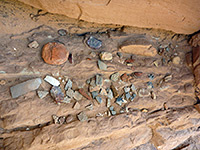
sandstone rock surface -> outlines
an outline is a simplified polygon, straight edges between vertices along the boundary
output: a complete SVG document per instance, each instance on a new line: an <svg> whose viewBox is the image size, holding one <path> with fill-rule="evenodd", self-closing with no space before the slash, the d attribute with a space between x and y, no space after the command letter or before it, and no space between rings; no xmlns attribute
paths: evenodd
<svg viewBox="0 0 200 150"><path fill-rule="evenodd" d="M100 1L94 0L77 0L73 1L69 0L62 1L58 0L51 0L47 1L41 0L18 0L20 1L40 9L53 13L62 14L75 19L82 20L104 24L115 24L148 28L157 28L161 29L170 30L177 33L190 34L195 32L200 29L200 8L199 10L200 0L190 0L192 1L184 0L180 1L182 2L168 0L164 1L160 1L138 0L134 1L130 0L104 0Z"/></svg>
<svg viewBox="0 0 200 150"><path fill-rule="evenodd" d="M159 87L155 86L154 91L157 97L155 100L150 97L143 98L136 95L133 101L128 101L126 108L123 107L124 112L128 110L128 113L121 114L121 107L117 104L115 104L112 91L109 87L111 83L109 79L110 75L117 71L121 75L125 73L129 76L134 71L121 62L132 57L130 54L121 53L120 60L115 51L122 42L132 36L137 39L134 33L127 31L121 35L118 31L112 31L109 38L104 34L95 34L95 30L80 27L82 33L86 31L93 32L95 37L101 39L103 43L102 47L99 51L91 49L83 44L83 36L78 36L74 35L79 27L76 27L74 23L64 22L63 15L60 19L54 14L50 14L43 15L43 12L37 15L38 10L30 7L24 8L16 4L14 0L0 1L0 10L4 17L0 16L1 35L4 31L10 33L0 37L1 45L0 68L0 149L9 150L73 150L114 150L118 149L127 150L156 150L181 149L200 149L200 133L199 104L192 106L195 102L193 88L193 73L182 63L179 65L162 65L160 61L161 56L152 57L138 56L133 56L135 70L134 79L127 82L120 82L113 83L118 91L115 95L119 94L121 96L121 87L127 86L131 86L131 91L136 93L141 88L146 87L147 75L151 73L155 74L155 79L151 80L155 85L168 73L172 74L172 80L163 83L168 89L161 91ZM73 90L79 91L84 97L77 102L81 105L80 109L73 109L73 105L76 101L61 94L55 100L50 93L41 100L35 91L27 93L26 95L13 99L10 94L10 87L31 79L39 77L43 80L46 75L52 75L59 79L60 83L60 87L64 92L65 82L70 78L73 82ZM59 66L45 64L41 57L41 46L53 40L56 40L66 44L69 51L73 53L73 64L67 63ZM93 78L97 74L101 74L104 80L104 87L108 94L106 98L102 96L102 105L92 99L85 83L87 79ZM182 61L184 54L192 48L187 46L187 41L183 40L179 41L171 40L171 34L163 33L166 37L160 37L161 31L152 35L158 35L160 39L155 38L150 40L155 47L169 43L174 47L178 45L177 51ZM96 63L98 59L95 53L104 50L113 53L113 57L112 61L105 62L108 66L106 71L99 70ZM38 90L49 91L53 86L43 81ZM40 43L38 49L28 48L27 44L34 39ZM57 23L60 24L59 29L66 29L68 33L66 36L60 36L57 32L59 28L54 28ZM80 122L77 117L80 112L84 112L88 119L87 121ZM144 35L148 35L148 29L139 29L137 34ZM27 18L32 12L37 17L32 21ZM111 100L107 109L106 104L107 97ZM54 103L61 98L64 98L63 103ZM94 51L95 57L87 55ZM136 78L135 75L139 75L143 72L142 76ZM158 62L158 68L152 63ZM170 56L174 52L169 49ZM9 5L8 1L12 7L4 7ZM52 115L56 116L53 121ZM88 56L92 60L87 60ZM180 38L184 35L178 35ZM54 124L55 121L60 124ZM21 27L23 24L23 31Z"/></svg>

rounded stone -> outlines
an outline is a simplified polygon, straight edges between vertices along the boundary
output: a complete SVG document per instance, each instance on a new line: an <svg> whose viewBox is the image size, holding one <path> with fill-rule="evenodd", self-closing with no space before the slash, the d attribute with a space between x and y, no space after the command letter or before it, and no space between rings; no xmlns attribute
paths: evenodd
<svg viewBox="0 0 200 150"><path fill-rule="evenodd" d="M66 36L67 35L67 31L63 29L59 29L58 32L59 35L62 36Z"/></svg>
<svg viewBox="0 0 200 150"><path fill-rule="evenodd" d="M73 121L74 119L72 115L68 115L66 118L66 123L69 123Z"/></svg>
<svg viewBox="0 0 200 150"><path fill-rule="evenodd" d="M60 65L64 63L68 60L69 52L68 52L63 44L55 42L50 42L48 43L43 46L42 53L42 57L46 63L56 65Z"/></svg>
<svg viewBox="0 0 200 150"><path fill-rule="evenodd" d="M179 59L181 58L177 56L172 59L173 64L177 65L180 64L181 59Z"/></svg>
<svg viewBox="0 0 200 150"><path fill-rule="evenodd" d="M100 55L99 55L101 60L108 60L106 61L112 60L112 53L106 52L101 52Z"/></svg>

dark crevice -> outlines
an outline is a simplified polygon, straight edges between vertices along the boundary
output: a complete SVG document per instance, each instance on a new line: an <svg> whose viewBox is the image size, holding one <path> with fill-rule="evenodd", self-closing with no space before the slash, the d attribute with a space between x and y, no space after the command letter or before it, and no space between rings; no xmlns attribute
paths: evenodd
<svg viewBox="0 0 200 150"><path fill-rule="evenodd" d="M19 34L11 34L10 39L14 38L15 37L22 36L29 33L34 31L37 30L41 29L41 28L45 27L51 30L55 30L54 29L46 25L41 25L39 26L31 29L31 30L23 32Z"/></svg>
<svg viewBox="0 0 200 150"><path fill-rule="evenodd" d="M110 4L111 0L108 0L108 1L106 5L107 6Z"/></svg>
<svg viewBox="0 0 200 150"><path fill-rule="evenodd" d="M178 146L171 150L181 150L187 147L193 143L193 141L191 137L190 137L182 143L178 145Z"/></svg>
<svg viewBox="0 0 200 150"><path fill-rule="evenodd" d="M19 131L23 132L24 131L30 131L36 129L45 127L50 125L53 124L53 121L49 121L44 123L31 126L15 127L17 128L9 129L3 129L3 127L0 131L1 134L10 133Z"/></svg>

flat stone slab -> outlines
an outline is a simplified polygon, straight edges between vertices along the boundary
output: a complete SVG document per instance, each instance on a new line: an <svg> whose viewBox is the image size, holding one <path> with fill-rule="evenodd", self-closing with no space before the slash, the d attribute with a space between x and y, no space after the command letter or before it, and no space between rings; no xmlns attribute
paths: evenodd
<svg viewBox="0 0 200 150"><path fill-rule="evenodd" d="M10 89L12 98L16 98L25 94L31 91L37 90L42 82L41 78L35 78L37 79L32 79L21 83L11 87Z"/></svg>
<svg viewBox="0 0 200 150"><path fill-rule="evenodd" d="M152 57L157 55L157 49L153 46L151 42L144 37L140 36L142 37L138 37L136 41L136 39L130 39L126 41L123 42L119 48L119 51L126 53L134 54L135 55L150 56Z"/></svg>
<svg viewBox="0 0 200 150"><path fill-rule="evenodd" d="M153 47L151 46L153 45L129 45L121 47L120 51L123 52L137 55L148 56L152 56L152 57L156 55L157 54L157 50Z"/></svg>
<svg viewBox="0 0 200 150"><path fill-rule="evenodd" d="M54 77L47 75L44 79L45 81L54 86L59 86L60 84L60 82L56 79Z"/></svg>

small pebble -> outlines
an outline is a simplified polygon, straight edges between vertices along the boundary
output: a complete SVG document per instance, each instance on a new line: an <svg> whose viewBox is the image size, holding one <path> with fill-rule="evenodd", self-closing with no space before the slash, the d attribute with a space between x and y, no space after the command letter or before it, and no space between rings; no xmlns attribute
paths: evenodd
<svg viewBox="0 0 200 150"><path fill-rule="evenodd" d="M107 94L106 90L103 88L101 88L99 94L100 92L100 95L106 96Z"/></svg>
<svg viewBox="0 0 200 150"><path fill-rule="evenodd" d="M132 64L135 60L131 58L127 59L126 58L125 63L127 63Z"/></svg>
<svg viewBox="0 0 200 150"><path fill-rule="evenodd" d="M111 105L111 100L108 98L107 100L106 107L108 107L108 109Z"/></svg>
<svg viewBox="0 0 200 150"><path fill-rule="evenodd" d="M172 80L172 75L170 74L171 75L166 75L163 79L164 82L168 82L168 81Z"/></svg>
<svg viewBox="0 0 200 150"><path fill-rule="evenodd" d="M149 74L148 77L151 81L152 80L155 78L154 74Z"/></svg>
<svg viewBox="0 0 200 150"><path fill-rule="evenodd" d="M151 92L151 98L155 100L157 98L155 93L152 91Z"/></svg>
<svg viewBox="0 0 200 150"><path fill-rule="evenodd" d="M60 124L59 121L59 117L55 115L52 115L52 117L54 124Z"/></svg>
<svg viewBox="0 0 200 150"><path fill-rule="evenodd" d="M102 86L103 84L103 77L100 75L98 74L95 76L96 80L95 81L97 82L95 82L97 86Z"/></svg>
<svg viewBox="0 0 200 150"><path fill-rule="evenodd" d="M68 115L66 118L66 123L69 123L73 121L73 116L72 115Z"/></svg>
<svg viewBox="0 0 200 150"><path fill-rule="evenodd" d="M72 82L69 78L65 86L65 90L68 90L68 88L72 88Z"/></svg>
<svg viewBox="0 0 200 150"><path fill-rule="evenodd" d="M131 91L134 92L136 91L136 89L133 83L131 86Z"/></svg>
<svg viewBox="0 0 200 150"><path fill-rule="evenodd" d="M97 91L93 91L92 93L91 91L92 97L94 99L98 96L98 92Z"/></svg>
<svg viewBox="0 0 200 150"><path fill-rule="evenodd" d="M173 64L177 65L180 64L181 59L179 58L181 57L177 56L172 59Z"/></svg>
<svg viewBox="0 0 200 150"><path fill-rule="evenodd" d="M99 55L101 60L106 60L107 61L112 60L112 53L106 52L101 52L100 55Z"/></svg>
<svg viewBox="0 0 200 150"><path fill-rule="evenodd" d="M92 36L90 36L86 42L89 47L95 49L99 49L102 45L102 41Z"/></svg>
<svg viewBox="0 0 200 150"><path fill-rule="evenodd" d="M165 49L168 53L170 51L169 47L166 47Z"/></svg>
<svg viewBox="0 0 200 150"><path fill-rule="evenodd" d="M47 91L37 91L38 96L41 100L42 99L48 95L50 93Z"/></svg>
<svg viewBox="0 0 200 150"><path fill-rule="evenodd" d="M121 108L120 113L126 113L127 112L128 113L129 112L128 107L125 106Z"/></svg>
<svg viewBox="0 0 200 150"><path fill-rule="evenodd" d="M89 86L89 91L91 92L95 91L99 91L100 90L100 86L96 86L92 87L94 86Z"/></svg>
<svg viewBox="0 0 200 150"><path fill-rule="evenodd" d="M96 86L96 82L95 78L91 78L90 81L90 85L94 87Z"/></svg>
<svg viewBox="0 0 200 150"><path fill-rule="evenodd" d="M114 110L114 107L112 106L110 106L109 110L112 111Z"/></svg>
<svg viewBox="0 0 200 150"><path fill-rule="evenodd" d="M56 115L52 115L53 121L55 124L64 124L66 121L66 117L64 116L60 116L60 117Z"/></svg>
<svg viewBox="0 0 200 150"><path fill-rule="evenodd" d="M127 73L125 73L121 76L121 80L125 82L128 82L129 77L128 77Z"/></svg>
<svg viewBox="0 0 200 150"><path fill-rule="evenodd" d="M141 72L135 72L133 73L136 78L138 78L142 76L144 74Z"/></svg>
<svg viewBox="0 0 200 150"><path fill-rule="evenodd" d="M128 92L124 94L126 95L125 96L126 100L129 100L131 97L130 93Z"/></svg>
<svg viewBox="0 0 200 150"><path fill-rule="evenodd" d="M59 35L62 36L66 36L67 35L67 31L64 29L59 29L58 32Z"/></svg>
<svg viewBox="0 0 200 150"><path fill-rule="evenodd" d="M58 86L53 86L50 91L51 96L53 97L56 102L62 102L64 99L64 95L60 87Z"/></svg>
<svg viewBox="0 0 200 150"><path fill-rule="evenodd" d="M147 97L151 94L150 93L147 89L141 88L143 89L139 89L138 93L139 97Z"/></svg>
<svg viewBox="0 0 200 150"><path fill-rule="evenodd" d="M91 110L93 110L93 105L91 104L88 105L84 108Z"/></svg>
<svg viewBox="0 0 200 150"><path fill-rule="evenodd" d="M80 109L80 104L77 102L76 102L73 107L73 109Z"/></svg>
<svg viewBox="0 0 200 150"><path fill-rule="evenodd" d="M7 72L0 70L0 74L5 74Z"/></svg>
<svg viewBox="0 0 200 150"><path fill-rule="evenodd" d="M119 80L119 76L120 76L119 72L118 72L111 74L110 79L115 82Z"/></svg>
<svg viewBox="0 0 200 150"><path fill-rule="evenodd" d="M86 114L84 112L80 112L77 116L79 120L79 121L83 122L88 120L88 118Z"/></svg>
<svg viewBox="0 0 200 150"><path fill-rule="evenodd" d="M6 83L6 81L4 80L0 80L0 85L5 85Z"/></svg>
<svg viewBox="0 0 200 150"><path fill-rule="evenodd" d="M66 103L68 103L66 104L71 103L71 98L70 98L67 96L63 98L65 99L61 102Z"/></svg>
<svg viewBox="0 0 200 150"><path fill-rule="evenodd" d="M145 108L144 107L141 111L144 113L147 113L149 110Z"/></svg>
<svg viewBox="0 0 200 150"><path fill-rule="evenodd" d="M130 88L128 87L124 87L124 91L125 93L130 92Z"/></svg>
<svg viewBox="0 0 200 150"><path fill-rule="evenodd" d="M154 88L153 83L151 82L147 82L147 88L150 89Z"/></svg>
<svg viewBox="0 0 200 150"><path fill-rule="evenodd" d="M85 92L83 88L81 88L80 90L79 88L79 93L83 96L89 100L92 100L92 97Z"/></svg>
<svg viewBox="0 0 200 150"><path fill-rule="evenodd" d="M95 116L98 117L102 117L105 116L101 113L99 113Z"/></svg>
<svg viewBox="0 0 200 150"><path fill-rule="evenodd" d="M121 106L122 104L126 102L125 99L124 101L122 97L117 97L115 103L116 103Z"/></svg>
<svg viewBox="0 0 200 150"><path fill-rule="evenodd" d="M96 53L94 52L90 52L90 56L92 57L96 57Z"/></svg>
<svg viewBox="0 0 200 150"><path fill-rule="evenodd" d="M90 85L94 87L96 86L96 82L95 78L91 78L90 81Z"/></svg>
<svg viewBox="0 0 200 150"><path fill-rule="evenodd" d="M90 79L87 79L86 82L86 84L90 84Z"/></svg>
<svg viewBox="0 0 200 150"><path fill-rule="evenodd" d="M113 99L113 93L111 89L109 88L106 89L107 93L107 97L110 99Z"/></svg>
<svg viewBox="0 0 200 150"><path fill-rule="evenodd" d="M106 79L103 81L109 83L110 81L110 79Z"/></svg>
<svg viewBox="0 0 200 150"><path fill-rule="evenodd" d="M157 60L153 62L154 66L158 67L159 65L159 60Z"/></svg>
<svg viewBox="0 0 200 150"><path fill-rule="evenodd" d="M134 65L131 63L126 63L126 65L130 67Z"/></svg>
<svg viewBox="0 0 200 150"><path fill-rule="evenodd" d="M110 116L111 116L111 111L107 111L107 115Z"/></svg>
<svg viewBox="0 0 200 150"><path fill-rule="evenodd" d="M133 101L137 95L135 94L137 93L133 93L131 97L130 96L130 101Z"/></svg>
<svg viewBox="0 0 200 150"><path fill-rule="evenodd" d="M113 84L111 84L111 89L113 93L113 95L115 98L119 96L118 92Z"/></svg>
<svg viewBox="0 0 200 150"><path fill-rule="evenodd" d="M98 96L97 95L96 99L99 104L103 103L102 102L102 98Z"/></svg>
<svg viewBox="0 0 200 150"><path fill-rule="evenodd" d="M112 113L110 114L114 116L115 114L116 116L116 111L112 110L114 111L109 111Z"/></svg>
<svg viewBox="0 0 200 150"><path fill-rule="evenodd" d="M64 116L60 116L58 120L59 120L59 124L65 124L66 122L66 117Z"/></svg>
<svg viewBox="0 0 200 150"><path fill-rule="evenodd" d="M107 70L107 65L103 62L99 60L98 61L98 66L100 70Z"/></svg>
<svg viewBox="0 0 200 150"><path fill-rule="evenodd" d="M59 71L54 71L53 73L52 71L52 76L58 77L60 75Z"/></svg>
<svg viewBox="0 0 200 150"><path fill-rule="evenodd" d="M68 81L69 77L68 76L64 76L65 81ZM59 75L58 74L58 76L59 76Z"/></svg>
<svg viewBox="0 0 200 150"><path fill-rule="evenodd" d="M75 97L74 96L74 91L70 88L68 88L67 92L66 90L66 95L71 98Z"/></svg>
<svg viewBox="0 0 200 150"><path fill-rule="evenodd" d="M51 39L54 38L50 35L48 35L47 38Z"/></svg>
<svg viewBox="0 0 200 150"><path fill-rule="evenodd" d="M123 56L124 55L120 52L117 52L117 56L121 59Z"/></svg>
<svg viewBox="0 0 200 150"><path fill-rule="evenodd" d="M38 42L37 41L33 41L27 45L29 46L27 47L32 48L38 48L39 46Z"/></svg>
<svg viewBox="0 0 200 150"><path fill-rule="evenodd" d="M75 91L74 94L74 96L73 96L76 101L78 101L82 99L82 95L77 91Z"/></svg>

